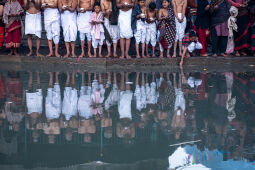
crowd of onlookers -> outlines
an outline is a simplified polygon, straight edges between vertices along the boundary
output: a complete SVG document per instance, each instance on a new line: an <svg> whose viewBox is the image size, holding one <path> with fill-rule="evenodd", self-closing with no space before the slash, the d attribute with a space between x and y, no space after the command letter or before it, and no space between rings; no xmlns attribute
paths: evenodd
<svg viewBox="0 0 255 170"><path fill-rule="evenodd" d="M103 0L99 1L89 0L39 0L25 1L10 0L6 1L2 0L0 4L0 46L2 47L5 41L6 48L10 49L10 55L16 54L21 42L21 36L24 32L27 36L29 51L28 56L33 55L32 41L33 35L36 37L36 56L41 56L39 51L40 47L40 40L42 32L42 14L44 17L44 27L48 41L49 49L49 54L46 56L52 56L61 57L58 50L61 39L64 39L66 50L64 57L76 57L75 44L78 38L81 49L81 53L78 57L102 57L102 46L105 44L107 48L106 58L111 56L130 59L130 52L129 48L135 44L137 58L155 57L159 54L160 58L166 57L182 57L181 65L183 62L183 58L198 54L197 50L201 56L226 56L230 55L241 56L254 55L255 47L255 4L254 0L159 0ZM117 50L120 44L120 56ZM24 15L25 23L21 23ZM55 52L53 52L53 44L55 44Z"/></svg>

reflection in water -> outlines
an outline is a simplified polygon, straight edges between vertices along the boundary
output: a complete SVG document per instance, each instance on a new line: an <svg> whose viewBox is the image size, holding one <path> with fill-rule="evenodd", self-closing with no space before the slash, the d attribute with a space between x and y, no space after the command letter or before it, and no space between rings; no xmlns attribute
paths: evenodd
<svg viewBox="0 0 255 170"><path fill-rule="evenodd" d="M39 165L52 166L61 166L86 162L96 160L102 160L108 162L132 162L144 159L155 158L165 158L172 153L176 147L170 147L171 144L195 140L202 140L195 145L202 151L206 148L210 150L216 149L222 152L224 160L232 159L239 160L244 158L250 161L255 161L255 105L255 73L234 73L230 72L220 73L183 73L182 69L179 73L144 73L140 72L126 73L122 72L116 73L69 72L65 73L13 72L0 72L0 102L1 110L0 119L1 137L0 141L1 145L0 152L8 158L13 158L13 152L17 155L13 159L13 163L18 163L23 155L26 166L35 166ZM54 164L49 159L57 159L62 153L70 156L58 164ZM18 146L17 152L11 150L14 145ZM8 163L5 158L0 163ZM30 158L33 162L27 162ZM41 157L37 157L40 152Z"/></svg>

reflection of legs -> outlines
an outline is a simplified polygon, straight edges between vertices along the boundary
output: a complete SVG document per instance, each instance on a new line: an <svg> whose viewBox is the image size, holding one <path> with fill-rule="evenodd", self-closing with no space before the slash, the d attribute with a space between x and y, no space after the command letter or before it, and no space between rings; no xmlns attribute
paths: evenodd
<svg viewBox="0 0 255 170"><path fill-rule="evenodd" d="M56 72L55 78L56 80L56 84L59 84L59 79L58 78L59 72Z"/></svg>
<svg viewBox="0 0 255 170"><path fill-rule="evenodd" d="M28 86L29 90L32 90L32 84L33 78L33 74L30 70L29 75Z"/></svg>
<svg viewBox="0 0 255 170"><path fill-rule="evenodd" d="M179 83L178 84L179 88L182 88L182 80L181 82L182 78L181 73L179 73Z"/></svg>
<svg viewBox="0 0 255 170"><path fill-rule="evenodd" d="M126 73L125 78L126 76L126 82L130 82L129 81L129 73ZM128 83L126 85L126 90L130 90L130 84Z"/></svg>
<svg viewBox="0 0 255 170"><path fill-rule="evenodd" d="M92 87L91 86L91 74L92 73L88 72L88 86Z"/></svg>
<svg viewBox="0 0 255 170"><path fill-rule="evenodd" d="M49 72L49 77L50 75L49 82L49 86L48 84L49 88L51 88L53 87L53 73L51 72Z"/></svg>
<svg viewBox="0 0 255 170"><path fill-rule="evenodd" d="M176 73L173 73L173 75L174 87L177 88Z"/></svg>
<svg viewBox="0 0 255 170"><path fill-rule="evenodd" d="M120 91L124 91L125 87L124 89L124 82L125 84L124 80L125 82L124 72L121 72L121 80Z"/></svg>
<svg viewBox="0 0 255 170"><path fill-rule="evenodd" d="M139 80L140 72L137 72L136 75L136 85L139 85Z"/></svg>
<svg viewBox="0 0 255 170"><path fill-rule="evenodd" d="M27 35L27 39L29 50L29 54L28 52L27 56L32 56L33 52L32 47L32 35Z"/></svg>
<svg viewBox="0 0 255 170"><path fill-rule="evenodd" d="M114 79L113 77L114 81L113 79L115 85L116 84L117 84L116 72L114 72L113 75Z"/></svg>
<svg viewBox="0 0 255 170"><path fill-rule="evenodd" d="M82 79L81 86L84 87L85 85L85 76L84 78L85 74L83 71L81 74Z"/></svg>
<svg viewBox="0 0 255 170"><path fill-rule="evenodd" d="M39 72L35 73L37 74L37 89L40 89L41 88L40 79L40 73Z"/></svg>
<svg viewBox="0 0 255 170"><path fill-rule="evenodd" d="M144 73L142 73L142 86L146 85L145 84L145 80Z"/></svg>
<svg viewBox="0 0 255 170"><path fill-rule="evenodd" d="M107 72L107 82L110 83L111 83L111 73L109 72Z"/></svg>
<svg viewBox="0 0 255 170"><path fill-rule="evenodd" d="M72 72L72 88L75 88L75 81L76 83L75 78L75 72Z"/></svg>
<svg viewBox="0 0 255 170"><path fill-rule="evenodd" d="M65 86L68 87L70 83L70 76L68 72L66 73L67 77Z"/></svg>

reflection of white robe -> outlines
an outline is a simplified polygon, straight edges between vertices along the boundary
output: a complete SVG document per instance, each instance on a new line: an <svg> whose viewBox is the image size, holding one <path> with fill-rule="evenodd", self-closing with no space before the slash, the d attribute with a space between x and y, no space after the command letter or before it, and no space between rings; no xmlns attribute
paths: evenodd
<svg viewBox="0 0 255 170"><path fill-rule="evenodd" d="M76 11L72 12L68 11L63 11L65 12L61 13L61 25L63 29L63 34L65 43L66 42L72 42L76 41L77 35L77 16Z"/></svg>
<svg viewBox="0 0 255 170"><path fill-rule="evenodd" d="M122 38L129 39L133 37L133 32L131 26L131 21L132 9L131 9L127 11L125 11L119 10L118 24L120 32L120 38Z"/></svg>
<svg viewBox="0 0 255 170"><path fill-rule="evenodd" d="M36 14L31 14L27 12L26 11L25 22L25 35L35 35L39 38L41 38L42 25L41 22L41 12L39 12Z"/></svg>
<svg viewBox="0 0 255 170"><path fill-rule="evenodd" d="M42 89L37 89L37 91L33 93L26 92L26 102L28 111L27 114L30 114L34 112L39 112L37 113L42 114L42 108L43 102Z"/></svg>
<svg viewBox="0 0 255 170"><path fill-rule="evenodd" d="M181 89L182 88L175 88L175 93L176 97L175 102L174 110L177 110L179 106L184 112L185 110L185 101L184 94Z"/></svg>
<svg viewBox="0 0 255 170"><path fill-rule="evenodd" d="M118 103L119 99L119 94L120 96L119 92L120 93L118 88L116 84L114 84L113 87L112 91L110 93L105 102L105 109L107 110L112 106L116 105Z"/></svg>
<svg viewBox="0 0 255 170"><path fill-rule="evenodd" d="M139 85L136 85L135 93L136 101L136 106L137 110L141 111L142 109L146 108L146 98L145 87L143 86L140 87Z"/></svg>
<svg viewBox="0 0 255 170"><path fill-rule="evenodd" d="M59 84L55 84L53 88L48 88L47 94L45 102L46 116L49 119L55 119L59 118L59 117L61 113L61 99L60 88Z"/></svg>
<svg viewBox="0 0 255 170"><path fill-rule="evenodd" d="M82 86L80 92L80 96L78 100L78 111L80 116L86 119L90 119L88 118L92 117L91 106L90 108L91 102L91 87L88 87Z"/></svg>
<svg viewBox="0 0 255 170"><path fill-rule="evenodd" d="M153 82L149 85L149 83L146 83L145 87L146 89L146 98L147 104L156 104L157 102L157 97L156 88L156 84L157 83Z"/></svg>
<svg viewBox="0 0 255 170"><path fill-rule="evenodd" d="M120 117L120 119L125 118L127 118L132 119L131 110L131 103L133 95L133 93L129 90L125 90L127 91L121 91L120 93L120 97L118 105L118 110Z"/></svg>
<svg viewBox="0 0 255 170"><path fill-rule="evenodd" d="M46 8L44 11L44 22L45 28L47 35L47 39L49 40L53 40L55 44L57 44L59 43L60 31L60 14L57 8L51 9L53 8Z"/></svg>
<svg viewBox="0 0 255 170"><path fill-rule="evenodd" d="M62 108L62 114L65 115L66 120L69 120L72 116L76 116L77 114L77 105L78 99L77 90L75 89L70 88L72 87L65 87L63 103Z"/></svg>

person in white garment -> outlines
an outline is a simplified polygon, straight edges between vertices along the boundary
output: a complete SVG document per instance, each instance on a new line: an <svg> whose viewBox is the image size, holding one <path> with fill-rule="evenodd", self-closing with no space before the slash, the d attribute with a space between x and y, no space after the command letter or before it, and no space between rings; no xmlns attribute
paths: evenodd
<svg viewBox="0 0 255 170"><path fill-rule="evenodd" d="M134 7L135 3L135 1L133 0L117 0L117 7L120 9L119 12L118 24L120 33L120 37L121 55L121 59L124 59L125 56L127 59L131 59L128 52L129 52L131 38L133 37L133 32L131 26L131 22L132 8Z"/></svg>
<svg viewBox="0 0 255 170"><path fill-rule="evenodd" d="M186 19L185 14L187 6L187 0L173 0L172 3L174 11L175 16L176 30L176 36L175 40L174 49L173 57L176 57L176 53L177 43L179 43L179 56L182 56L182 42L183 40L186 27Z"/></svg>
<svg viewBox="0 0 255 170"><path fill-rule="evenodd" d="M145 85L146 97L146 104L156 104L157 102L157 96L156 85L155 78L155 74L153 71L152 76L152 82L150 83L147 81Z"/></svg>
<svg viewBox="0 0 255 170"><path fill-rule="evenodd" d="M108 109L112 106L114 106L118 104L120 92L117 84L117 73L114 72L113 75L113 86L111 87L111 74L109 73L107 73L108 77L107 86L110 86L107 88L111 88L111 89L109 96L107 96L105 102L104 101L104 106L105 110L110 110Z"/></svg>
<svg viewBox="0 0 255 170"><path fill-rule="evenodd" d="M26 99L27 113L29 125L32 127L36 126L38 120L42 114L43 108L43 98L42 91L40 83L40 77L39 72L36 73L37 79L37 81L36 90L33 90L33 73L31 72L29 72L29 77L28 84L29 90L26 91Z"/></svg>
<svg viewBox="0 0 255 170"><path fill-rule="evenodd" d="M117 43L119 39L119 30L118 25L115 25L111 24L110 18L110 14L111 15L116 13L112 13L116 6L114 7L111 0L102 0L101 3L101 9L104 15L104 25L109 33L111 38L112 42L109 42L106 38L106 41L108 53L106 57L106 58L111 56L111 44L113 44L113 57L117 57Z"/></svg>
<svg viewBox="0 0 255 170"><path fill-rule="evenodd" d="M88 73L88 84L89 85L85 86L85 74L83 71L81 74L82 78L82 82L80 91L80 95L78 101L78 112L80 117L86 119L88 119L92 117L93 115L91 109L91 88L92 90L91 83L91 75L92 74Z"/></svg>
<svg viewBox="0 0 255 170"><path fill-rule="evenodd" d="M75 43L77 36L77 14L76 10L77 6L77 0L59 0L58 7L61 14L61 25L63 29L63 33L66 49L66 55L63 57L65 58L69 57L70 53L70 43L72 51L71 54L73 58L75 58L77 57L75 53Z"/></svg>
<svg viewBox="0 0 255 170"><path fill-rule="evenodd" d="M61 99L61 95L59 82L58 77L59 73L57 72L55 73L55 77L56 81L53 86L53 73L51 72L48 74L50 75L49 86L47 90L47 95L45 101L45 107L46 117L49 121L53 119L58 119L61 113L61 106L62 104Z"/></svg>
<svg viewBox="0 0 255 170"><path fill-rule="evenodd" d="M136 75L136 87L134 95L136 99L136 108L138 111L142 111L141 110L146 108L146 97L145 86L145 82L144 73L142 73L142 80L141 87L139 84L140 72L137 72Z"/></svg>
<svg viewBox="0 0 255 170"><path fill-rule="evenodd" d="M53 55L53 41L55 45L55 55L56 57L60 57L60 55L58 51L59 46L60 32L60 14L58 8L58 0L42 0L41 3L41 8L44 9L44 23L47 39L48 39L49 53L47 56L48 57L52 57Z"/></svg>
<svg viewBox="0 0 255 170"><path fill-rule="evenodd" d="M27 55L27 56L31 56L33 55L32 44L32 36L35 35L36 37L36 56L42 56L39 52L41 35L42 29L41 18L41 14L40 10L41 6L41 1L39 0L25 0L22 2L24 2L23 6L26 11L25 22L25 35L27 35L28 46L29 48L29 52Z"/></svg>
<svg viewBox="0 0 255 170"><path fill-rule="evenodd" d="M72 78L71 87L70 84L70 75L71 74L67 73L67 78L65 86L64 95L62 106L62 113L65 117L66 121L69 121L71 117L77 117L78 109L78 94L77 90L75 86L75 72L72 72Z"/></svg>
<svg viewBox="0 0 255 170"><path fill-rule="evenodd" d="M78 0L77 11L78 11L77 20L77 27L80 34L81 46L81 53L79 57L80 58L85 57L84 45L85 43L85 38L87 39L88 51L88 57L92 57L91 52L91 39L92 41L91 34L91 28L90 19L95 1L93 0Z"/></svg>
<svg viewBox="0 0 255 170"><path fill-rule="evenodd" d="M184 93L182 90L182 76L183 75L179 74L179 78L178 87L177 84L176 77L176 73L173 73L174 84L175 92L176 97L174 107L174 114L172 120L171 126L175 132L175 138L178 139L179 139L181 134L181 130L185 127L186 127L185 116L186 102L184 97Z"/></svg>

